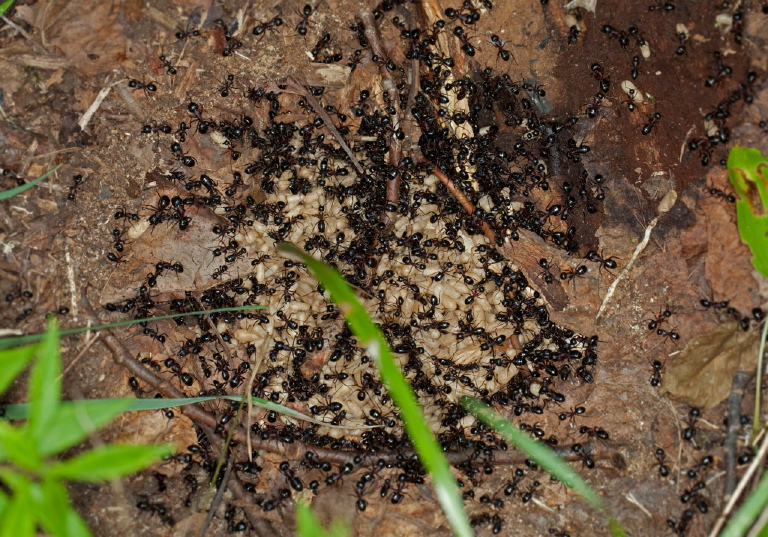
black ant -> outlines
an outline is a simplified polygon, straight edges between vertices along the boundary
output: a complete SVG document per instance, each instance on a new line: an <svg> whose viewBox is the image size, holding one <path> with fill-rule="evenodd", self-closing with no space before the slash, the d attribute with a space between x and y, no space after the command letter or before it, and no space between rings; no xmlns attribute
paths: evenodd
<svg viewBox="0 0 768 537"><path fill-rule="evenodd" d="M222 276L227 272L228 272L229 268L227 265L221 265L212 273L212 277L213 279L217 279Z"/></svg>
<svg viewBox="0 0 768 537"><path fill-rule="evenodd" d="M683 439L691 442L696 432L696 423L701 415L701 411L697 408L692 408L689 413L688 420L688 427L685 428L683 432Z"/></svg>
<svg viewBox="0 0 768 537"><path fill-rule="evenodd" d="M706 467L710 465L714 462L714 458L710 455L706 455L695 465L690 469L687 472L688 477L692 479L696 478L701 470Z"/></svg>
<svg viewBox="0 0 768 537"><path fill-rule="evenodd" d="M283 24L283 18L277 16L272 19L268 21L263 21L258 25L253 28L253 35L258 36L264 34L267 30L271 30L280 26Z"/></svg>
<svg viewBox="0 0 768 537"><path fill-rule="evenodd" d="M564 421L569 418L572 420L577 415L585 414L586 410L584 406L578 406L567 412L563 412L559 414L558 418L560 421Z"/></svg>
<svg viewBox="0 0 768 537"><path fill-rule="evenodd" d="M510 58L510 52L503 48L507 42L501 40L498 35L493 34L490 39L490 43L498 49L497 55L504 61L508 61Z"/></svg>
<svg viewBox="0 0 768 537"><path fill-rule="evenodd" d="M223 81L218 90L222 97L226 97L229 95L234 79L234 74L228 74L226 79Z"/></svg>
<svg viewBox="0 0 768 537"><path fill-rule="evenodd" d="M661 374L664 366L661 361L655 360L652 364L653 372L651 377L650 382L653 387L660 387L662 383L662 379Z"/></svg>
<svg viewBox="0 0 768 537"><path fill-rule="evenodd" d="M663 323L673 315L673 313L668 306L653 319L647 320L649 321L648 326L648 330L655 330Z"/></svg>
<svg viewBox="0 0 768 537"><path fill-rule="evenodd" d="M609 435L604 429L600 428L594 428L586 426L582 426L579 430L580 434L584 434L591 438L595 437L602 440L609 440Z"/></svg>
<svg viewBox="0 0 768 537"><path fill-rule="evenodd" d="M83 175L78 174L73 177L73 183L70 187L67 197L68 200L73 201L76 199L77 192L83 181Z"/></svg>
<svg viewBox="0 0 768 537"><path fill-rule="evenodd" d="M593 78L598 81L600 87L601 93L607 93L610 88L610 82L609 77L604 74L603 67L598 63L593 63L590 68L592 73Z"/></svg>
<svg viewBox="0 0 768 537"><path fill-rule="evenodd" d="M639 72L638 68L640 63L640 57L639 55L635 55L632 59L632 65L631 76L632 80L636 80L639 76Z"/></svg>
<svg viewBox="0 0 768 537"><path fill-rule="evenodd" d="M173 142L170 147L171 152L172 152L177 160L181 161L184 166L193 167L197 164L194 158L185 154L182 150L181 145L177 142Z"/></svg>
<svg viewBox="0 0 768 537"><path fill-rule="evenodd" d="M659 328L656 331L657 335L662 336L660 337L668 338L675 341L679 340L680 337L678 333L673 330L669 330L669 331Z"/></svg>
<svg viewBox="0 0 768 537"><path fill-rule="evenodd" d="M544 269L543 274L544 281L549 284L553 283L554 279L551 270L551 263L546 259L543 258L539 260L539 265Z"/></svg>
<svg viewBox="0 0 768 537"><path fill-rule="evenodd" d="M610 38L618 40L621 47L625 48L629 45L630 41L629 36L626 31L614 29L612 26L605 24L602 29L603 33L608 34Z"/></svg>
<svg viewBox="0 0 768 537"><path fill-rule="evenodd" d="M532 499L536 489L542 484L537 480L530 485L525 493L521 495L521 499L523 503L528 503Z"/></svg>
<svg viewBox="0 0 768 537"><path fill-rule="evenodd" d="M108 252L106 258L110 261L116 263L124 263L123 257L119 256L112 252Z"/></svg>
<svg viewBox="0 0 768 537"><path fill-rule="evenodd" d="M586 112L588 117L593 118L597 116L598 110L598 106L605 96L604 97L603 93L598 92L593 98L592 102L588 103L586 106Z"/></svg>
<svg viewBox="0 0 768 537"><path fill-rule="evenodd" d="M587 260L599 263L601 264L601 268L605 268L609 270L617 268L616 258L612 256L608 258L605 258L600 254L594 251L590 250L585 257Z"/></svg>
<svg viewBox="0 0 768 537"><path fill-rule="evenodd" d="M296 27L297 33L302 36L305 36L307 32L307 27L309 24L309 18L313 12L312 7L307 3L303 8L301 13L301 17L299 22Z"/></svg>
<svg viewBox="0 0 768 537"><path fill-rule="evenodd" d="M124 232L116 228L112 232L114 242L113 247L118 252L123 252L124 247L124 243L122 239Z"/></svg>
<svg viewBox="0 0 768 537"><path fill-rule="evenodd" d="M27 290L22 292L19 287L19 290L13 293L7 294L5 298L6 302L12 302L19 298L23 298L28 299L33 297L33 293Z"/></svg>
<svg viewBox="0 0 768 537"><path fill-rule="evenodd" d="M325 32L317 42L311 52L312 58L316 60L321 50L327 46L330 42L332 38L330 33Z"/></svg>
<svg viewBox="0 0 768 537"><path fill-rule="evenodd" d="M461 49L470 57L474 56L476 51L475 47L470 43L470 38L464 31L463 27L457 26L454 30L454 34L462 43Z"/></svg>
<svg viewBox="0 0 768 537"><path fill-rule="evenodd" d="M648 12L661 11L670 12L674 10L676 6L673 2L666 2L660 1L656 4L652 5L648 7Z"/></svg>
<svg viewBox="0 0 768 537"><path fill-rule="evenodd" d="M170 60L164 55L159 55L159 59L163 64L166 69L166 73L172 75L176 75L177 71L175 67L171 64Z"/></svg>
<svg viewBox="0 0 768 537"><path fill-rule="evenodd" d="M133 89L143 89L145 93L148 97L149 93L147 92L155 92L157 89L156 83L152 82L147 83L141 82L135 79L129 79L128 86Z"/></svg>
<svg viewBox="0 0 768 537"><path fill-rule="evenodd" d="M703 190L707 193L713 196L717 197L730 203L735 203L737 198L732 194L727 194L723 191L719 189L712 187L707 186Z"/></svg>
<svg viewBox="0 0 768 537"><path fill-rule="evenodd" d="M172 128L168 125L153 125L147 124L142 126L141 134L147 134L161 132L165 134L169 134L172 132Z"/></svg>
<svg viewBox="0 0 768 537"><path fill-rule="evenodd" d="M289 463L284 461L279 466L279 470L285 477L289 484L295 491L300 492L303 490L304 486L301 480L297 478L295 474L291 468Z"/></svg>
<svg viewBox="0 0 768 537"><path fill-rule="evenodd" d="M643 129L641 131L643 135L649 135L652 131L653 127L659 122L662 116L659 112L657 112L648 116L648 123L644 125Z"/></svg>
<svg viewBox="0 0 768 537"><path fill-rule="evenodd" d="M578 38L580 34L580 33L579 29L577 25L573 25L569 28L568 43L571 44L575 44L578 42Z"/></svg>
<svg viewBox="0 0 768 537"><path fill-rule="evenodd" d="M175 33L175 37L179 40L181 40L193 37L199 37L201 33L197 30L190 31L189 26L184 30L180 30Z"/></svg>
<svg viewBox="0 0 768 537"><path fill-rule="evenodd" d="M588 270L585 265L580 265L574 269L570 268L566 271L562 271L560 274L560 280L572 279L575 277L580 277L584 275Z"/></svg>
<svg viewBox="0 0 768 537"><path fill-rule="evenodd" d="M657 460L659 467L659 473L662 477L666 477L669 475L670 471L669 467L665 464L665 460L666 456L665 451L661 448L657 448L655 451L655 456Z"/></svg>

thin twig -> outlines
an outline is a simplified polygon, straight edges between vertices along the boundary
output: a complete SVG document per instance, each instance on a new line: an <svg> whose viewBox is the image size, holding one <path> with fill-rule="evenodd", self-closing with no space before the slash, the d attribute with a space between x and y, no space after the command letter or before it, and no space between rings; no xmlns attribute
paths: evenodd
<svg viewBox="0 0 768 537"><path fill-rule="evenodd" d="M737 476L736 471L736 446L740 424L741 408L741 403L744 396L747 384L750 380L751 374L745 371L737 371L734 375L728 402L727 435L725 444L726 452L726 463L725 496L727 497L731 495L735 489Z"/></svg>
<svg viewBox="0 0 768 537"><path fill-rule="evenodd" d="M768 435L765 435L762 440L761 447L747 470L740 481L736 489L718 518L708 537L716 537L719 533L725 522L733 510L738 500L741 496L747 486L758 469L762 467L764 459L768 450Z"/></svg>
<svg viewBox="0 0 768 537"><path fill-rule="evenodd" d="M204 537L209 526L218 507L221 503L225 490L227 490L233 466L234 466L231 460L228 464L225 461L226 469L222 481L207 511L206 517L199 529L198 533L198 537ZM212 485L215 486L215 480L214 478ZM225 453L226 453L226 450L221 450Z"/></svg>
<svg viewBox="0 0 768 537"><path fill-rule="evenodd" d="M314 97L308 89L293 76L289 76L286 80L287 87L293 92L305 98L318 116L322 119L325 125L330 131L350 159L352 164L361 176L365 174L361 165L325 110Z"/></svg>

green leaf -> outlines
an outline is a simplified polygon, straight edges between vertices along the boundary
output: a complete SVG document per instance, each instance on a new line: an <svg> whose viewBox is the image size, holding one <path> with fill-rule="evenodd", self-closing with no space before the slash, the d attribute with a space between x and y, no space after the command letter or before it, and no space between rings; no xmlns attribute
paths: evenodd
<svg viewBox="0 0 768 537"><path fill-rule="evenodd" d="M38 447L42 455L46 457L56 454L83 441L88 435L102 427L127 408L132 400L128 399L97 400L97 404L83 404L79 402L62 402L56 410L55 416L48 428L41 432Z"/></svg>
<svg viewBox="0 0 768 537"><path fill-rule="evenodd" d="M331 266L313 258L294 246L286 243L280 243L278 250L299 258L306 264L329 293L344 315L349 326L378 366L381 377L394 401L399 408L407 432L425 468L431 475L438 498L455 534L461 536L471 536L472 532L459 489L442 449L432 433L412 390L390 352L386 339L370 317L340 273Z"/></svg>
<svg viewBox="0 0 768 537"><path fill-rule="evenodd" d="M51 170L39 177L23 185L4 191L0 192L0 201L6 200L31 188L49 176L60 168L63 164L59 164ZM1 10L4 6L7 10L13 2L5 2L0 7Z"/></svg>
<svg viewBox="0 0 768 537"><path fill-rule="evenodd" d="M20 468L33 471L41 469L42 463L42 458L37 449L37 444L28 431L24 428L15 428L5 421L0 421L0 461L9 461Z"/></svg>
<svg viewBox="0 0 768 537"><path fill-rule="evenodd" d="M66 490L59 480L45 478L40 484L42 496L37 502L37 510L42 525L46 531L56 536L66 536L66 520L65 513L70 508L69 501Z"/></svg>
<svg viewBox="0 0 768 537"><path fill-rule="evenodd" d="M38 345L34 344L7 350L0 350L0 393L4 393L13 381L26 366L30 361L32 357L38 349Z"/></svg>
<svg viewBox="0 0 768 537"><path fill-rule="evenodd" d="M302 500L299 500L296 505L296 515L297 535L300 537L344 537L349 535L349 526L342 521L335 520L329 530L325 530L310 507Z"/></svg>
<svg viewBox="0 0 768 537"><path fill-rule="evenodd" d="M608 512L607 508L599 497L579 475L549 447L533 439L514 425L501 417L486 404L472 397L462 396L459 401L463 407L476 416L487 425L499 432L504 438L515 445L539 465L565 485L578 493L593 507L607 516L609 521L609 530L614 537L625 537L625 532L618 523Z"/></svg>
<svg viewBox="0 0 768 537"><path fill-rule="evenodd" d="M738 226L741 240L748 244L753 255L752 262L754 267L764 276L768 277L768 209L768 159L764 158L758 150L753 148L733 147L730 152L727 164L730 181L740 198L736 203Z"/></svg>
<svg viewBox="0 0 768 537"><path fill-rule="evenodd" d="M27 486L16 489L4 513L2 520L0 520L0 537L31 537L35 535L36 515L34 503L30 492L30 488L32 484L28 482Z"/></svg>
<svg viewBox="0 0 768 537"><path fill-rule="evenodd" d="M744 503L734 515L720 535L720 537L739 537L747 535L749 528L763 511L768 503L768 474L764 474L757 488L750 495ZM762 536L765 531L764 527L760 534Z"/></svg>
<svg viewBox="0 0 768 537"><path fill-rule="evenodd" d="M59 338L55 319L50 319L45 338L39 346L36 360L33 366L29 383L29 394L28 398L31 404L29 419L26 426L35 440L42 442L47 430L54 422L61 395L61 382L60 378L61 368L59 353Z"/></svg>
<svg viewBox="0 0 768 537"><path fill-rule="evenodd" d="M47 476L68 480L94 482L115 479L130 474L146 467L165 456L174 452L171 446L118 445L114 444L98 447L71 459L55 464L46 471Z"/></svg>
<svg viewBox="0 0 768 537"><path fill-rule="evenodd" d="M3 16L10 8L13 4L15 0L7 0L0 4L0 16Z"/></svg>

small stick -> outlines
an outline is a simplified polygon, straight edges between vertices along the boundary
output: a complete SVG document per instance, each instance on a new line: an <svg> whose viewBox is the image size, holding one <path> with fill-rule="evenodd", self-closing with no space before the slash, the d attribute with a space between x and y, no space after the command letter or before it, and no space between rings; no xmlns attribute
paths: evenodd
<svg viewBox="0 0 768 537"><path fill-rule="evenodd" d="M314 97L308 89L291 75L286 80L286 85L294 92L304 97L323 121L325 125L330 131L350 159L351 162L360 175L364 175L364 171L361 165L325 110Z"/></svg>
<svg viewBox="0 0 768 537"><path fill-rule="evenodd" d="M723 511L718 518L708 537L717 537L726 520L733 510L736 503L756 472L758 468L762 467L764 459L768 450L768 435L764 435L760 449L742 478L733 494L730 498Z"/></svg>
<svg viewBox="0 0 768 537"><path fill-rule="evenodd" d="M729 396L728 403L727 433L725 445L726 449L726 466L725 493L726 497L730 496L734 491L736 486L736 448L738 429L740 424L741 404L747 385L751 378L750 372L742 371L738 371L734 374L731 392Z"/></svg>

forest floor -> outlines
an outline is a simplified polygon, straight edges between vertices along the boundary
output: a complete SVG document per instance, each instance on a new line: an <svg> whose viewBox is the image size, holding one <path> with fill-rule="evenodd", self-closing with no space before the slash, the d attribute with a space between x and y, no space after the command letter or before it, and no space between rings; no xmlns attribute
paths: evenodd
<svg viewBox="0 0 768 537"><path fill-rule="evenodd" d="M212 390L241 393L252 383L257 394L345 427L314 427L258 412L252 416L255 459L249 463L241 424L224 495L206 534L292 535L295 500L305 498L324 521L347 519L357 535L446 535L449 527L418 467L403 454L409 451L391 405L335 310L306 273L277 254L274 243L288 239L336 264L350 278L388 336L453 460L478 535L607 535L601 516L456 409L455 396L467 393L486 398L502 413L554 445L586 447L568 455L632 536L708 535L752 450L746 443L754 401L756 342L768 291L739 238L725 161L733 144L768 151L768 4L757 2L577 2L575 10L545 1L470 1L366 4L353 0L248 2L111 2L19 2L0 24L0 184L3 190L64 164L39 186L0 204L0 293L10 298L0 316L2 328L39 333L51 313L67 328L132 317L250 303L269 307L250 318L218 317L180 324L167 321L62 339L65 396L75 398L174 396L168 385L189 395ZM190 414L188 409L130 413L100 432L93 442L174 442L181 455L117 484L72 484L73 499L96 535L190 535L204 524L209 477L225 442L215 427L233 416L230 405L217 402ZM736 419L727 420L733 377L751 371ZM3 402L16 401L24 391L19 383ZM729 455L740 460L735 471L728 470Z"/></svg>

